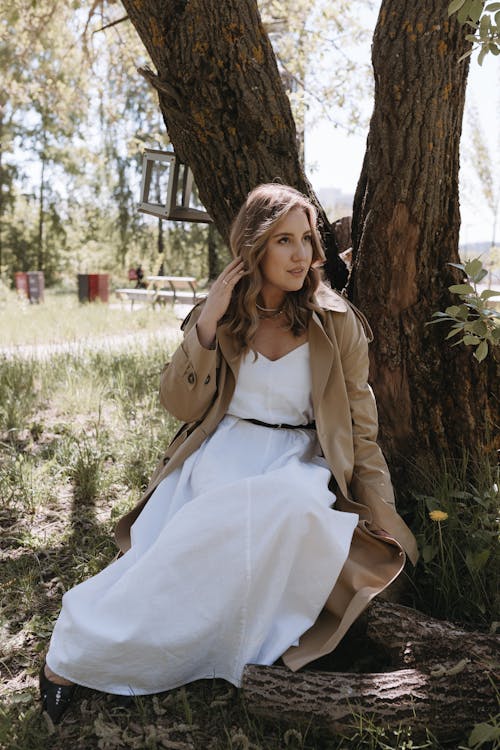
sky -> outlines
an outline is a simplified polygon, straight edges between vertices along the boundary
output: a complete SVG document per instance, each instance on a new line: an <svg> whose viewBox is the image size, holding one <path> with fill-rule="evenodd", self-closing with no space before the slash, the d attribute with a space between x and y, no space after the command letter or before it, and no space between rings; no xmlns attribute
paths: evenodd
<svg viewBox="0 0 500 750"><path fill-rule="evenodd" d="M335 128L330 121L323 119L311 128L306 125L305 142L306 173L316 192L322 188L333 187L353 196L362 166L368 127L358 134L350 135L343 129ZM477 64L477 52L471 62L467 92L464 134L462 146L466 137L467 108L474 102L479 111L482 128L491 153L497 157L496 162L500 168L500 59L488 54L481 67ZM462 225L461 230L461 243L492 240L492 216L477 199L478 189L472 166L462 159L460 178L467 185L467 190L462 191L461 202ZM500 244L500 226L496 235L496 242ZM370 50L368 46L364 53L369 60Z"/></svg>

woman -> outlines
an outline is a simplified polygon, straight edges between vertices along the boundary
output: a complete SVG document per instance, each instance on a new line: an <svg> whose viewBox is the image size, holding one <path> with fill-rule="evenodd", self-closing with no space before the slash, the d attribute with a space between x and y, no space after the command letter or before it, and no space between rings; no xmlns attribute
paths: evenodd
<svg viewBox="0 0 500 750"><path fill-rule="evenodd" d="M162 374L160 394L163 406L182 422L139 505L117 524L117 541L124 554L103 571L66 594L41 676L42 705L57 722L71 699L75 683L112 693L138 695L163 691L197 679L221 677L238 686L246 663L271 664L281 656L293 670L332 650L367 604L401 572L407 554L416 561L415 539L396 512L388 470L376 441L377 419L374 398L368 385L367 322L343 298L320 284L318 267L324 260L312 203L293 188L273 184L256 187L248 196L233 225L230 240L234 259L215 281L206 300L196 306L183 324L184 340Z"/></svg>

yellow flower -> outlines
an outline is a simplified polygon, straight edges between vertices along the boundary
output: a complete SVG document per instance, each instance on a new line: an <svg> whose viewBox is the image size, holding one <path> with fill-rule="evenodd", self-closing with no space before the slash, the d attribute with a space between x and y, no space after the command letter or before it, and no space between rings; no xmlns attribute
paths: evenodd
<svg viewBox="0 0 500 750"><path fill-rule="evenodd" d="M429 516L431 520L439 522L444 521L448 519L448 515L446 512L439 510L434 510L429 512Z"/></svg>

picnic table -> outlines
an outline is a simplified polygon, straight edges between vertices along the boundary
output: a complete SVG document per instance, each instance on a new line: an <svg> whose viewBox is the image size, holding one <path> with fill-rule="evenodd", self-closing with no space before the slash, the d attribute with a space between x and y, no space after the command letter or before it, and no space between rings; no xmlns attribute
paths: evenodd
<svg viewBox="0 0 500 750"><path fill-rule="evenodd" d="M132 309L135 301L147 301L153 305L170 301L174 304L178 302L190 303L194 304L204 295L199 295L197 288L197 283L195 277L187 276L172 276L158 275L145 277L148 283L148 288L144 289L130 288L124 288L116 289L117 296L122 299L130 299Z"/></svg>
<svg viewBox="0 0 500 750"><path fill-rule="evenodd" d="M148 276L147 281L155 287L160 298L164 297L172 299L174 303L180 299L186 300L190 298L194 305L198 298L197 291L197 283L195 277L187 276L172 276L158 275L156 276Z"/></svg>

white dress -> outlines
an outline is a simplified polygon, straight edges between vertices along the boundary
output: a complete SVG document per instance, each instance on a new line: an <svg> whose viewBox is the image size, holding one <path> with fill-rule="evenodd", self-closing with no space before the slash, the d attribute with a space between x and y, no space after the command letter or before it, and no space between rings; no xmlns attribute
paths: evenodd
<svg viewBox="0 0 500 750"><path fill-rule="evenodd" d="M332 510L335 497L328 489L330 474L313 429L273 429L243 420L252 417L268 423L307 424L313 419L310 391L309 348L307 342L276 361L249 353L243 358L235 392L226 416L204 444L158 486L131 529L132 549L97 575L66 592L46 660L53 671L81 685L116 694L147 694L167 690L201 678L224 678L238 687L245 663L272 664L314 623L335 583L348 554L358 515Z"/></svg>

